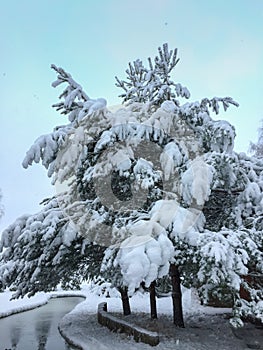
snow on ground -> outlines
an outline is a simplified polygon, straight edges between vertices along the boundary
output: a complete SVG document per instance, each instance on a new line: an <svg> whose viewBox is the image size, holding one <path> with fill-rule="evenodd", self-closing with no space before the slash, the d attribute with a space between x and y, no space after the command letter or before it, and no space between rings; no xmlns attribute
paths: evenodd
<svg viewBox="0 0 263 350"><path fill-rule="evenodd" d="M158 327L160 336L160 344L156 346L156 350L224 350L260 349L263 342L262 329L257 329L252 325L247 325L241 330L233 331L225 317L231 310L201 306L193 293L189 290L183 290L183 301L186 329L174 328L172 321L172 303L170 297L157 298L158 320L150 320L149 311L149 295L138 293L130 299L132 315L128 316L130 322L135 323L139 321L149 329ZM74 295L86 297L85 301L81 302L68 314L64 316L59 325L60 332L70 343L84 350L133 350L151 350L151 346L141 343L136 343L133 338L123 334L111 332L97 323L97 305L105 300L108 305L108 312L121 313L122 309L121 301L117 294L112 293L110 298L99 295L98 291L91 291L91 287L84 287L78 292L64 292L60 290L50 293L39 293L32 297L9 301L12 293L7 291L0 294L0 317L27 310L45 304L52 297Z"/></svg>
<svg viewBox="0 0 263 350"><path fill-rule="evenodd" d="M121 300L118 296L118 293L111 289L110 292L111 297L109 298L101 295L101 289L94 288L90 286L83 286L80 291L64 291L58 288L57 291L48 293L40 292L29 298L27 297L11 300L10 300L14 292L8 291L0 293L0 318L5 317L20 312L29 310L47 303L50 298L62 296L83 296L86 298L85 302L80 304L82 306L90 313L96 313L98 304L104 301L108 303L110 309L115 312L121 312L122 308ZM148 298L144 294L138 293L132 297L130 301L133 312L149 312ZM160 301L160 307L163 313L171 313L171 298L162 298ZM191 294L190 290L185 290L183 297L184 308L187 310L191 305Z"/></svg>
<svg viewBox="0 0 263 350"><path fill-rule="evenodd" d="M70 341L72 345L78 346L84 350L123 350L124 346L126 350L151 350L152 346L142 343L135 343L132 337L128 337L124 334L110 332L108 329L98 324L97 319L97 305L101 302L105 301L108 305L108 312L118 313L122 313L122 306L120 298L113 297L108 298L92 294L88 296L86 300L75 307L75 309L64 317L60 324L60 331ZM184 290L183 295L183 305L185 314L194 314L198 315L202 314L204 309L211 314L215 313L215 308L205 308L199 305L190 290ZM132 313L145 313L146 318L149 317L149 295L137 293L130 300ZM193 349L198 350L195 344L190 345L178 337L171 339L162 339L156 350L181 349L187 350ZM157 298L157 304L159 313L171 316L172 308L172 302L170 297ZM220 313L230 312L230 309L216 309ZM171 319L170 325L173 329L174 327ZM133 322L135 317L130 320ZM235 349L239 350L240 348Z"/></svg>

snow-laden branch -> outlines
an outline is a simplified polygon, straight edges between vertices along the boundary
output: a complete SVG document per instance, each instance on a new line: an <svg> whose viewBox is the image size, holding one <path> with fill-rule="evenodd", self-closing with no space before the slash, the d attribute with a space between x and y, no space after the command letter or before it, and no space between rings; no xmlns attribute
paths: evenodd
<svg viewBox="0 0 263 350"><path fill-rule="evenodd" d="M54 108L64 114L68 115L69 124L61 126L55 128L53 132L49 134L40 136L34 143L27 152L22 164L25 169L34 162L38 164L41 160L45 168L48 169L48 176L52 176L55 172L59 171L61 164L56 163L59 151L68 144L71 136L74 132L74 138L78 133L74 131L78 128L83 119L87 117L92 118L105 111L107 102L104 98L92 99L86 94L82 88L72 77L72 76L63 69L52 65L51 68L55 70L57 74L57 80L53 82L52 86L56 87L66 82L67 86L59 97L62 101L53 105ZM63 163L63 167L67 170L70 170L70 163L71 160L68 156L68 161Z"/></svg>
<svg viewBox="0 0 263 350"><path fill-rule="evenodd" d="M74 122L75 120L80 121L86 116L90 116L94 112L105 109L107 103L104 98L92 99L86 94L81 86L74 80L70 74L66 72L61 68L57 68L53 63L50 67L58 73L57 80L52 83L52 87L56 87L61 84L65 83L69 84L67 86L59 97L61 99L64 101L54 104L53 106L57 111L61 111L61 114L69 114L68 118L70 122Z"/></svg>

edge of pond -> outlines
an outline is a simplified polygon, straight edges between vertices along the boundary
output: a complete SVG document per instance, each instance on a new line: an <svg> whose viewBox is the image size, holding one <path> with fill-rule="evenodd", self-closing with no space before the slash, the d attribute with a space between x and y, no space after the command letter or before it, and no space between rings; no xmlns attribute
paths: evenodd
<svg viewBox="0 0 263 350"><path fill-rule="evenodd" d="M61 336L70 346L76 349L82 350L84 349L82 345L78 344L78 342L73 340L70 336L68 336L66 331L64 331L62 327L60 325L61 321L58 325L58 329Z"/></svg>
<svg viewBox="0 0 263 350"><path fill-rule="evenodd" d="M32 310L45 305L49 302L49 300L54 298L73 297L82 297L86 300L86 295L82 293L75 292L71 293L67 293L60 292L56 293L48 295L46 295L44 300L37 302L33 303L35 304L29 303L29 305L25 305L0 313L0 319L20 313Z"/></svg>

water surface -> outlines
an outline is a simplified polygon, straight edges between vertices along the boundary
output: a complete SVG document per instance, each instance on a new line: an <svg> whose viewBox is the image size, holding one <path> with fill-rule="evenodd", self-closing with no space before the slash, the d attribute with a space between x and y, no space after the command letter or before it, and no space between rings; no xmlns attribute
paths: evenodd
<svg viewBox="0 0 263 350"><path fill-rule="evenodd" d="M72 349L61 336L58 330L58 324L63 316L72 310L76 305L84 300L82 297L64 297L62 298L49 299L48 304L32 310L13 315L0 319L0 350L67 350Z"/></svg>

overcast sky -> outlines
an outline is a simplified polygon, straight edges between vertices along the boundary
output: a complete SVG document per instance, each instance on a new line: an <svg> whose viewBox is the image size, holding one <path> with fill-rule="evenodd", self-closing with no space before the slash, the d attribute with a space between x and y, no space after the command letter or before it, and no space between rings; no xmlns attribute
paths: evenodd
<svg viewBox="0 0 263 350"><path fill-rule="evenodd" d="M170 48L178 47L180 60L173 78L191 91L191 101L205 97L230 96L240 103L240 108L233 107L226 113L222 112L218 118L227 120L235 126L237 133L235 151L248 151L249 141L257 140L257 129L263 116L262 108L263 60L263 0L186 0L182 1L172 0L90 0L10 0L1 2L0 39L1 50L0 61L0 107L1 127L0 150L0 187L3 193L3 203L5 207L5 215L0 224L0 230L25 213L33 213L39 210L38 202L55 193L46 174L45 169L40 165L35 165L27 170L22 169L21 163L27 150L38 136L50 132L55 125L66 123L66 119L51 108L52 104L57 102L59 90L51 88L51 84L55 79L55 74L50 68L51 63L61 66L72 74L75 79L84 87L87 94L93 98L102 97L106 98L109 106L120 103L114 77L125 78L124 72L128 62L139 58L146 60L148 56L155 56L158 47L167 41Z"/></svg>

